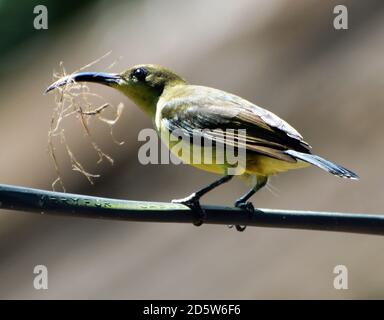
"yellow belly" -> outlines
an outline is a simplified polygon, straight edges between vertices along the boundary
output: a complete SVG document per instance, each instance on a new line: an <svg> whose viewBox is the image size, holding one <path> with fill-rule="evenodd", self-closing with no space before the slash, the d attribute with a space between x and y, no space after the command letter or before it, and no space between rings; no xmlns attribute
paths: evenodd
<svg viewBox="0 0 384 320"><path fill-rule="evenodd" d="M300 160L295 163L291 163L284 161L261 155L252 155L254 156L247 157L246 166L244 169L244 174L249 175L266 176L270 176L290 170L304 168L309 166L309 164ZM190 163L181 159L185 163L187 163L194 167L198 168L205 171L222 175L226 174L227 169L232 166L225 164L221 164L211 163L213 164Z"/></svg>
<svg viewBox="0 0 384 320"><path fill-rule="evenodd" d="M212 156L209 162L204 161L204 148L189 143L185 143L182 141L172 141L167 130L160 130L160 136L162 140L174 155L184 163L205 171L217 174L223 175L227 174L228 168L235 167L226 161L225 155L221 155L215 148L212 148ZM244 163L243 174L247 176L251 175L264 176L270 176L293 169L303 168L309 166L307 162L299 161L293 163L276 159L270 157L249 152L246 155L246 160Z"/></svg>
<svg viewBox="0 0 384 320"><path fill-rule="evenodd" d="M280 160L266 156L260 155L253 156L247 157L247 164L246 171L248 174L252 174L265 176L269 176L273 175L290 170L308 167L309 165L308 163L298 160L297 162L293 163L285 161Z"/></svg>

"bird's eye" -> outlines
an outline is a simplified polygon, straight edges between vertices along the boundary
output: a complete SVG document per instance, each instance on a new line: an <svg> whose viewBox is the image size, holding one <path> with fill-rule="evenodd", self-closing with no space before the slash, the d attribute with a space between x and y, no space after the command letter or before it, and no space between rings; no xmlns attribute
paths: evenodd
<svg viewBox="0 0 384 320"><path fill-rule="evenodd" d="M133 70L132 75L134 77L138 80L141 81L145 81L145 79L148 74L147 70L143 68L135 68L137 69Z"/></svg>

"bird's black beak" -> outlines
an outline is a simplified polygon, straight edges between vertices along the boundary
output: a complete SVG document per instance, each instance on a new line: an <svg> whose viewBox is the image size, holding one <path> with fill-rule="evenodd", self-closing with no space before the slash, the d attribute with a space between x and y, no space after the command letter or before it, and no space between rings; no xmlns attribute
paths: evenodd
<svg viewBox="0 0 384 320"><path fill-rule="evenodd" d="M82 82L93 82L102 84L107 85L120 84L123 78L118 74L112 74L96 72L82 72L66 76L58 80L52 84L46 89L45 94L52 90L59 87L66 85L67 83Z"/></svg>

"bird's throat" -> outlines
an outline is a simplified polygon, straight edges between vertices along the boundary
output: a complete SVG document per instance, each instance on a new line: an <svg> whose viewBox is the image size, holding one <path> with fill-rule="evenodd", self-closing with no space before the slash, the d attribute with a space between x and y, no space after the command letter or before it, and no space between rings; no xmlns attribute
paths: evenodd
<svg viewBox="0 0 384 320"><path fill-rule="evenodd" d="M125 95L150 117L154 119L156 111L156 106L160 96L158 91L145 88L146 89L135 90L135 88L127 88L121 87L123 88L117 88Z"/></svg>

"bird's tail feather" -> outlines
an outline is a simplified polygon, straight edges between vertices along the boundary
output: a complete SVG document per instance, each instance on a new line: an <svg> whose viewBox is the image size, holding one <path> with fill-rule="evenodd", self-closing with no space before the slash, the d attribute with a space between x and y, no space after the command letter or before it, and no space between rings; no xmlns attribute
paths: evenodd
<svg viewBox="0 0 384 320"><path fill-rule="evenodd" d="M353 179L358 180L359 179L358 175L351 171L343 167L316 155L299 152L292 150L286 150L285 153L295 158L311 164L316 166L334 175L344 178Z"/></svg>

